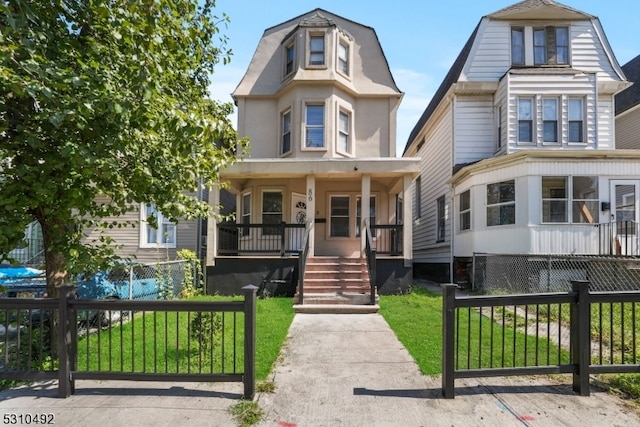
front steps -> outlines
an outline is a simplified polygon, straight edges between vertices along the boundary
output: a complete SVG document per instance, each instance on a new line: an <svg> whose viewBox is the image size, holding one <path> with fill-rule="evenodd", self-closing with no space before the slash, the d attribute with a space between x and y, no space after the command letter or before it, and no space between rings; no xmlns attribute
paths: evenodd
<svg viewBox="0 0 640 427"><path fill-rule="evenodd" d="M304 293L303 304L299 304L299 294L294 295L294 311L301 313L373 313L378 312L378 295L375 296L375 304L371 304L370 283L366 260L362 258L324 257L310 257L307 261L304 279Z"/></svg>

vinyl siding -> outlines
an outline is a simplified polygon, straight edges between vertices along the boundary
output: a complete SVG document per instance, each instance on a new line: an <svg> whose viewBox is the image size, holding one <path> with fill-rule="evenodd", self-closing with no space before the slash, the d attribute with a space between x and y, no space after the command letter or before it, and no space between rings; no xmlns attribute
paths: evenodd
<svg viewBox="0 0 640 427"><path fill-rule="evenodd" d="M485 158L492 157L494 152L495 142L494 130L495 126L493 100L492 96L470 97L461 97L456 98L455 104L454 132L455 138L454 159L453 164L461 164L473 162Z"/></svg>
<svg viewBox="0 0 640 427"><path fill-rule="evenodd" d="M417 220L414 213L413 239L414 243L414 262L439 262L434 260L434 253L441 253L440 257L444 260L440 262L448 262L449 244L436 243L436 200L443 195L450 214L451 210L449 188L447 183L452 171L451 144L451 132L452 112L450 108L441 116L436 127L429 132L425 143L417 155L421 157L422 203L421 211L423 215ZM445 235L445 241L450 242L450 230L451 218L449 214L446 224ZM412 189L415 193L415 183Z"/></svg>
<svg viewBox="0 0 640 427"><path fill-rule="evenodd" d="M615 121L616 149L640 149L640 106L637 106L618 116Z"/></svg>

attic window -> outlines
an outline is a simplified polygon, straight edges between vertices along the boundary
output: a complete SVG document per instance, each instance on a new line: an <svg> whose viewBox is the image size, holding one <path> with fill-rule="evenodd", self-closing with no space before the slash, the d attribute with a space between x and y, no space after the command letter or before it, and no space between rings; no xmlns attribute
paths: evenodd
<svg viewBox="0 0 640 427"><path fill-rule="evenodd" d="M292 73L294 68L295 54L294 42L293 42L285 46L285 58L284 73L284 77Z"/></svg>
<svg viewBox="0 0 640 427"><path fill-rule="evenodd" d="M534 65L564 65L569 63L569 39L567 27L547 27L543 28L534 28Z"/></svg>
<svg viewBox="0 0 640 427"><path fill-rule="evenodd" d="M311 66L325 66L325 42L324 33L319 34L315 34L311 33L309 39L309 47L308 64Z"/></svg>

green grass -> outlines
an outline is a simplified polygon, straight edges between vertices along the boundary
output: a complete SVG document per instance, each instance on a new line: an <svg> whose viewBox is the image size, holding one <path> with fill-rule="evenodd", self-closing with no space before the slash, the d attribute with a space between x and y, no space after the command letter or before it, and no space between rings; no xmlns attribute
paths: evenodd
<svg viewBox="0 0 640 427"><path fill-rule="evenodd" d="M456 365L461 369L470 369L502 366L507 367L541 365L549 365L569 362L569 353L543 340L537 340L535 336L523 334L517 330L519 325L517 318L505 316L505 325L504 332L501 324L491 322L487 317L483 317L475 310L468 311L462 310L458 318L459 326L459 350L460 358ZM442 373L442 296L417 287L408 295L380 296L380 312L397 336L414 359L423 373L427 375L433 375ZM482 341L478 339L478 331L482 331Z"/></svg>
<svg viewBox="0 0 640 427"><path fill-rule="evenodd" d="M245 316L241 313L219 313L213 327L206 323L198 323L196 330L191 325L197 320L194 313L158 313L138 313L127 323L104 330L79 340L78 347L78 366L79 370L106 371L184 373L231 373L235 371L242 372L244 360L244 340L242 334ZM294 314L290 298L271 298L257 300L256 327L256 380L264 380L269 375L285 339ZM198 297L199 300L238 300L242 298L208 297ZM238 340L231 340L235 330ZM113 351L122 347L123 351ZM225 337L223 342L219 336ZM220 334L222 327L225 332Z"/></svg>

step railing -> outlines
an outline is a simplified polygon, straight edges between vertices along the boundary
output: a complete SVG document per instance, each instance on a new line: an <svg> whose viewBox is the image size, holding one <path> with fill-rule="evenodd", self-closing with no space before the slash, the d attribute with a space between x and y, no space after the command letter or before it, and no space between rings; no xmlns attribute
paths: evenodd
<svg viewBox="0 0 640 427"><path fill-rule="evenodd" d="M365 218L365 251L367 263L367 268L369 277L370 285L370 302L373 306L375 304L376 294L376 249L373 243L373 239L372 232L368 218Z"/></svg>
<svg viewBox="0 0 640 427"><path fill-rule="evenodd" d="M309 253L310 243L310 235L313 225L312 221L308 221L305 225L305 231L303 235L302 242L302 249L299 254L298 263L298 304L304 304L304 279L306 268L307 261Z"/></svg>

